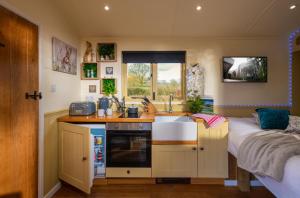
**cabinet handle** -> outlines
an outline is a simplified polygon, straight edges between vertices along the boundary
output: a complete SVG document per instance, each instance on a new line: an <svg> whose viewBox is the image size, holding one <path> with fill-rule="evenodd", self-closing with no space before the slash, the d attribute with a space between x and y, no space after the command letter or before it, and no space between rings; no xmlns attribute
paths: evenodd
<svg viewBox="0 0 300 198"><path fill-rule="evenodd" d="M87 160L87 157L83 157L82 160L83 161Z"/></svg>
<svg viewBox="0 0 300 198"><path fill-rule="evenodd" d="M195 147L193 147L192 150L196 151L198 149Z"/></svg>
<svg viewBox="0 0 300 198"><path fill-rule="evenodd" d="M204 147L201 147L200 150L203 151L204 149Z"/></svg>
<svg viewBox="0 0 300 198"><path fill-rule="evenodd" d="M127 170L127 174L130 174L130 170Z"/></svg>

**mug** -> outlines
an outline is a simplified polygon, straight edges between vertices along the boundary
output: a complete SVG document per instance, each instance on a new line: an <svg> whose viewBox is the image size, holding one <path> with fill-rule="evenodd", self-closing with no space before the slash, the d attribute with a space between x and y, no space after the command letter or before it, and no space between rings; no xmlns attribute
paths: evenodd
<svg viewBox="0 0 300 198"><path fill-rule="evenodd" d="M98 116L100 117L104 117L105 115L105 110L103 109L99 109L98 112Z"/></svg>
<svg viewBox="0 0 300 198"><path fill-rule="evenodd" d="M112 116L113 112L111 108L108 108L106 111L107 116Z"/></svg>

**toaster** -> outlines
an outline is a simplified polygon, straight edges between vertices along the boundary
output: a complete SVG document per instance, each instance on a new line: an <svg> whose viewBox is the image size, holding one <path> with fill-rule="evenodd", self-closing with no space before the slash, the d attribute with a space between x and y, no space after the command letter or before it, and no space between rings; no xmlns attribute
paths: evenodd
<svg viewBox="0 0 300 198"><path fill-rule="evenodd" d="M74 102L70 104L69 111L69 115L74 116L86 116L94 114L96 111L96 104L93 102Z"/></svg>

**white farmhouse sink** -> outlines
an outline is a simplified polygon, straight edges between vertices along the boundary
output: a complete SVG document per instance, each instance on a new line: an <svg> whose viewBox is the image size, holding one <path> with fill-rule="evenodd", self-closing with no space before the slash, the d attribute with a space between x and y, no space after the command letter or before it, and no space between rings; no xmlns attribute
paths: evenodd
<svg viewBox="0 0 300 198"><path fill-rule="evenodd" d="M197 139L197 123L193 121L190 117L186 116L156 116L152 126L152 140L157 141L196 141Z"/></svg>

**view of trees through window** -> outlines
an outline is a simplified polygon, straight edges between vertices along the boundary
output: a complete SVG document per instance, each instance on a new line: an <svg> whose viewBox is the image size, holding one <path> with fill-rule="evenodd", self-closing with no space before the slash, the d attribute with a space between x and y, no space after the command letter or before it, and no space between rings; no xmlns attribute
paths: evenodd
<svg viewBox="0 0 300 198"><path fill-rule="evenodd" d="M133 63L127 65L128 75L127 79L128 81L127 85L127 90L128 96L150 96L151 94L151 86L152 82L151 77L151 64L149 63Z"/></svg>
<svg viewBox="0 0 300 198"><path fill-rule="evenodd" d="M181 99L182 97L181 76L181 67L182 67L180 63L171 63L173 64L165 63L161 63L157 64L157 95L159 100L166 99L166 96L168 96L172 93L175 99Z"/></svg>
<svg viewBox="0 0 300 198"><path fill-rule="evenodd" d="M178 63L158 63L156 67L152 67L152 64L148 63L127 63L127 90L128 96L145 96L152 97L152 92L156 92L156 100L162 100L166 99L171 94L173 94L175 99L182 100L182 83L181 78L182 68L182 64ZM157 75L157 79L152 79L152 72L155 72ZM157 90L154 90L153 87L156 87Z"/></svg>

